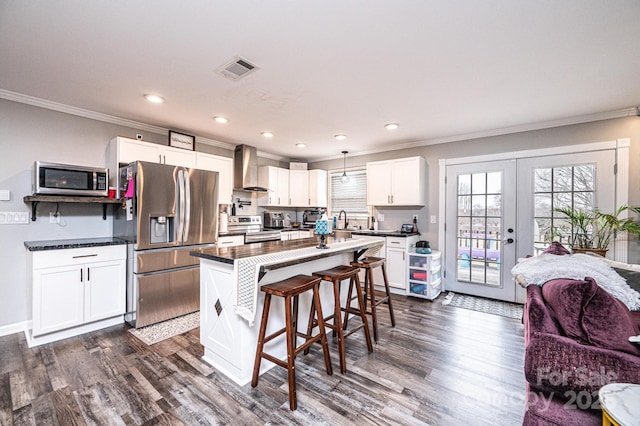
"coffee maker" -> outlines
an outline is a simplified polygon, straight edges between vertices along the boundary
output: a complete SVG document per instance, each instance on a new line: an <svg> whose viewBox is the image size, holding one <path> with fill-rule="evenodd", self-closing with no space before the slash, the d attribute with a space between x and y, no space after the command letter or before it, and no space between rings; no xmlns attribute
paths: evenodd
<svg viewBox="0 0 640 426"><path fill-rule="evenodd" d="M282 212L271 212L265 211L263 214L263 226L266 228L284 228L284 218Z"/></svg>
<svg viewBox="0 0 640 426"><path fill-rule="evenodd" d="M306 227L311 227L315 226L316 221L320 219L325 210L323 209L307 209L309 210L304 210L303 215L303 225Z"/></svg>

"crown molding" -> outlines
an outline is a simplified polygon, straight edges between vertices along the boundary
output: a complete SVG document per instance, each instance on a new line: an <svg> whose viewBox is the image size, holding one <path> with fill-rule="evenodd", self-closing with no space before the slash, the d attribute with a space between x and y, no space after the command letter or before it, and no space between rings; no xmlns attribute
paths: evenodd
<svg viewBox="0 0 640 426"><path fill-rule="evenodd" d="M110 115L80 108L23 94L2 89L0 89L0 98L64 113L81 117L132 128L143 131L147 131L163 135L167 135L170 129L152 125L136 121ZM196 142L233 151L236 145L207 138L196 136Z"/></svg>
<svg viewBox="0 0 640 426"><path fill-rule="evenodd" d="M440 144L476 139L565 126L597 121L640 115L640 107L635 106L616 110L560 119L495 129L411 142L400 144L392 144L382 148L353 152L349 153L352 157ZM0 88L0 98L95 120L165 135L170 129L96 112L7 90ZM229 150L235 150L235 144L228 143L207 138L196 136L196 142ZM273 154L259 151L258 156L279 161L285 161L289 158ZM342 158L341 154L325 157L308 160L314 162L324 161Z"/></svg>
<svg viewBox="0 0 640 426"><path fill-rule="evenodd" d="M462 134L439 138L430 139L390 145L386 147L368 150L354 152L350 152L350 156L360 156L433 145L497 136L532 131L599 121L640 115L637 107L628 107L622 109L566 118L541 122L525 124L521 125ZM330 156L312 160L312 162L327 161L342 158L341 154Z"/></svg>

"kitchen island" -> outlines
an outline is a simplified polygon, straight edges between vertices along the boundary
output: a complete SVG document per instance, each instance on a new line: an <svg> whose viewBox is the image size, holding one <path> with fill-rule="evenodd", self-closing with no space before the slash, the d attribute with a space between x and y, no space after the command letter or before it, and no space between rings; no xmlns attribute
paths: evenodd
<svg viewBox="0 0 640 426"><path fill-rule="evenodd" d="M264 297L258 289L261 285L279 281L298 274L306 274L340 265L348 265L350 261L363 256L367 250L376 250L384 243L384 239L364 240L329 238L327 240L328 249L318 249L318 240L314 238L253 244L226 248L210 248L192 252L193 256L200 258L200 339L204 349L203 359L239 385L250 383L252 373ZM284 327L284 304L273 301L266 333L271 333ZM321 285L320 290L323 312L332 312L334 308L332 285ZM301 295L299 330L306 330L311 298L311 293ZM284 339L275 339L265 345L265 351L281 358L286 358L286 345ZM274 366L272 362L262 362L261 374ZM348 288L345 284L342 288L343 301Z"/></svg>

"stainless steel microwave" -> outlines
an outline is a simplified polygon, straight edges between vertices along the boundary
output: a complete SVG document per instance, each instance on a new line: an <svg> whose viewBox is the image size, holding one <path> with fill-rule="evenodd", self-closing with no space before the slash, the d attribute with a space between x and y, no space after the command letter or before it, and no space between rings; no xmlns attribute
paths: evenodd
<svg viewBox="0 0 640 426"><path fill-rule="evenodd" d="M36 161L34 164L34 170L32 190L34 194L90 196L108 196L108 185L109 173L107 168L88 167L64 164L60 164Z"/></svg>

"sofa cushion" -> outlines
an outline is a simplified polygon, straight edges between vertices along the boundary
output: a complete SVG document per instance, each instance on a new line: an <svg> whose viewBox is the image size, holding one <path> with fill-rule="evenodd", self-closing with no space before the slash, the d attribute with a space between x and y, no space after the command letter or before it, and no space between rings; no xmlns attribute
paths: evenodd
<svg viewBox="0 0 640 426"><path fill-rule="evenodd" d="M591 344L602 348L626 352L640 357L640 346L628 341L628 337L640 334L638 327L633 321L629 311L624 304L612 296L601 288L596 286L597 290L591 299L583 308L582 323L582 327L587 336L587 341Z"/></svg>
<svg viewBox="0 0 640 426"><path fill-rule="evenodd" d="M566 336L584 343L588 343L588 338L582 326L583 307L586 306L597 290L597 285L591 280L556 279L546 282L542 287L542 295L547 305L553 313L553 316Z"/></svg>
<svg viewBox="0 0 640 426"><path fill-rule="evenodd" d="M542 252L557 255L569 255L570 251L563 246L560 242L554 241Z"/></svg>
<svg viewBox="0 0 640 426"><path fill-rule="evenodd" d="M547 282L542 288L543 297L566 336L583 343L606 349L621 351L640 357L640 347L628 341L630 336L639 334L638 326L626 306L597 285L594 279L588 277L584 280L557 279Z"/></svg>

